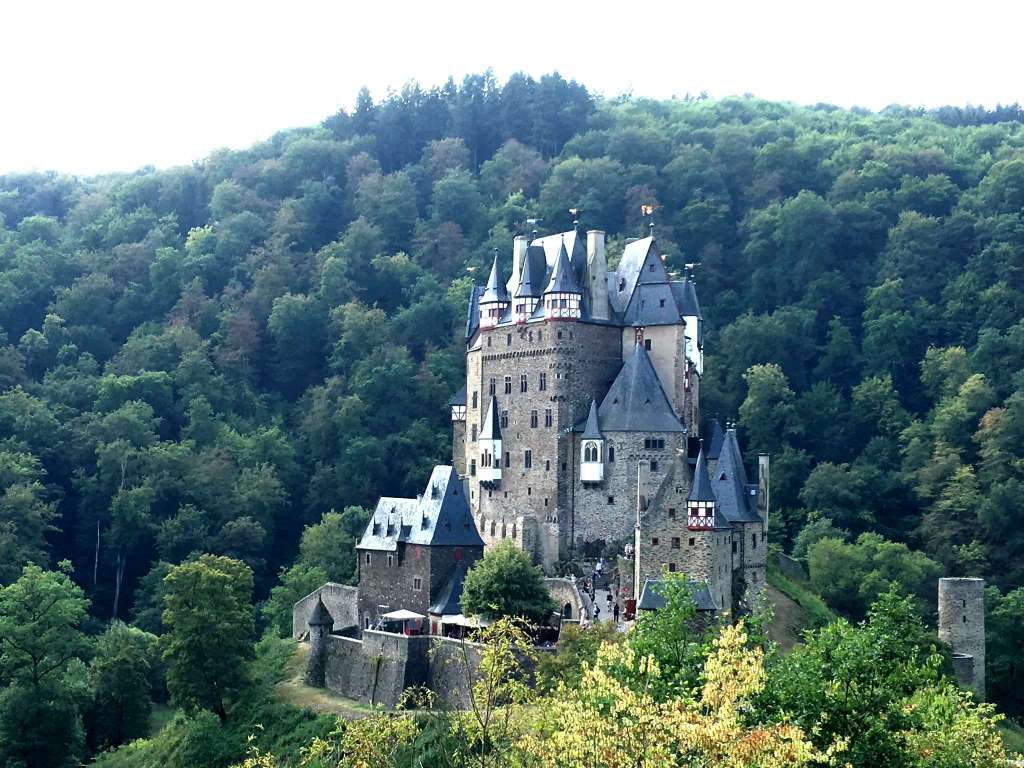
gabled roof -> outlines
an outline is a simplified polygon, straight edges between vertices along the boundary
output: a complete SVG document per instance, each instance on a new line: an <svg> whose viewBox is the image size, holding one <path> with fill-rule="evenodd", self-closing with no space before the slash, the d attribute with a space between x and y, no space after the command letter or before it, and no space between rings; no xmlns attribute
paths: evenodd
<svg viewBox="0 0 1024 768"><path fill-rule="evenodd" d="M500 425L498 417L496 397L492 395L485 416L478 439L481 440L501 440L501 435Z"/></svg>
<svg viewBox="0 0 1024 768"><path fill-rule="evenodd" d="M524 255L520 283L514 291L514 297L518 298L527 297L538 297L542 294L546 269L543 250L535 246L529 246Z"/></svg>
<svg viewBox="0 0 1024 768"><path fill-rule="evenodd" d="M494 258L487 285L480 299L480 303L509 302L509 295L503 280L499 280L498 252L496 248Z"/></svg>
<svg viewBox="0 0 1024 768"><path fill-rule="evenodd" d="M713 490L708 472L703 442L701 440L701 446L693 476L693 480L688 498L689 501L694 501L715 502L716 498Z"/></svg>
<svg viewBox="0 0 1024 768"><path fill-rule="evenodd" d="M316 604L307 622L309 626L324 626L333 627L334 619L323 602L321 596L318 596Z"/></svg>
<svg viewBox="0 0 1024 768"><path fill-rule="evenodd" d="M683 432L684 428L674 411L663 389L647 353L642 344L637 344L633 353L624 364L604 399L598 411L601 432Z"/></svg>
<svg viewBox="0 0 1024 768"><path fill-rule="evenodd" d="M642 272L648 253L654 245L654 239L651 235L626 244L623 254L615 273L614 284L609 286L610 294L614 293L616 298L615 305L621 309L626 307L633 293Z"/></svg>
<svg viewBox="0 0 1024 768"><path fill-rule="evenodd" d="M429 608L429 613L437 615L453 615L461 613L460 603L464 580L467 572L467 567L462 561L455 564L450 576L434 602Z"/></svg>
<svg viewBox="0 0 1024 768"><path fill-rule="evenodd" d="M722 513L730 523L763 522L757 511L756 494L750 494L756 488L748 484L742 458L736 438L735 429L728 429L725 434L717 465L711 480L713 489Z"/></svg>
<svg viewBox="0 0 1024 768"><path fill-rule="evenodd" d="M636 287L629 302L624 311L622 320L626 325L641 326L668 325L680 324L681 315L674 293L668 283L639 283Z"/></svg>
<svg viewBox="0 0 1024 768"><path fill-rule="evenodd" d="M598 440L602 439L602 435L599 426L597 401L592 399L588 416L582 435L582 439L589 439Z"/></svg>
<svg viewBox="0 0 1024 768"><path fill-rule="evenodd" d="M665 599L661 592L663 581L659 579L646 579L642 590L640 599L637 605L638 610L658 610L665 607ZM716 611L717 607L714 603L706 583L695 581L688 581L693 591L693 596L697 611Z"/></svg>
<svg viewBox="0 0 1024 768"><path fill-rule="evenodd" d="M467 388L465 384L463 384L456 393L454 393L449 402L449 406L463 406L467 405Z"/></svg>
<svg viewBox="0 0 1024 768"><path fill-rule="evenodd" d="M559 251L547 285L543 293L583 293L569 262L567 252L563 243Z"/></svg>
<svg viewBox="0 0 1024 768"><path fill-rule="evenodd" d="M363 549L394 551L399 543L433 546L484 546L473 520L461 482L452 466L440 465L434 468L424 494L416 499L385 497L380 499L357 547Z"/></svg>

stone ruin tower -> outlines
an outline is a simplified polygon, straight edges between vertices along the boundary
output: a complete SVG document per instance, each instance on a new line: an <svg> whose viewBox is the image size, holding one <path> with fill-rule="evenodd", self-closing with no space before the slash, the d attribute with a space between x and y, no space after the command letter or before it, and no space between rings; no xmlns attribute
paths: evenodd
<svg viewBox="0 0 1024 768"><path fill-rule="evenodd" d="M323 602L322 598L318 598L317 602L308 621L310 648L306 672L306 684L312 687L323 688L326 682L326 671L327 639L333 628L334 620Z"/></svg>
<svg viewBox="0 0 1024 768"><path fill-rule="evenodd" d="M953 662L957 678L963 686L972 689L979 700L985 700L985 632L984 609L984 580L980 578L940 578L938 588L939 638L953 649L954 657Z"/></svg>

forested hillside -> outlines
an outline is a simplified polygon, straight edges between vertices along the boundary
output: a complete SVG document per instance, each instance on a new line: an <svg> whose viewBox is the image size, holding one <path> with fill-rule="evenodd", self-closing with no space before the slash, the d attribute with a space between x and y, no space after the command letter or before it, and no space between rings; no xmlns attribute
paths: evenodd
<svg viewBox="0 0 1024 768"><path fill-rule="evenodd" d="M466 297L496 247L505 255L528 218L543 218L543 231L566 230L576 207L583 227L605 229L613 262L627 238L642 234L641 204L655 205L655 232L672 271L693 261L706 323L705 414L738 419L748 451L772 454L772 539L809 562L812 581L834 607L857 619L892 583L916 597L927 616L937 575L982 575L1005 593L1024 584L1024 119L1019 109L864 112L740 99L668 101L596 99L576 82L516 75L503 85L485 74L430 91L411 85L375 104L364 90L355 109L240 151L218 151L188 167L82 179L49 173L0 176L0 585L15 581L27 560L46 566L68 559L98 621L121 617L159 633L163 575L196 552L230 555L252 566L258 600L283 580L264 616L284 623L291 600L328 578L344 580L353 572L351 545L377 495L415 495L433 466L450 458L447 400L461 379ZM1024 610L1024 591L1003 597L992 591L992 627L1013 627Z"/></svg>

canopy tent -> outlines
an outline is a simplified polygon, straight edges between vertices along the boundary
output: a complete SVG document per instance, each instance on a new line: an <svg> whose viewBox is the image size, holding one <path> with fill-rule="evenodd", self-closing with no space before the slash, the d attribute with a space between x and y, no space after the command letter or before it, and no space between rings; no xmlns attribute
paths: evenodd
<svg viewBox="0 0 1024 768"><path fill-rule="evenodd" d="M382 615L381 618L386 621L396 621L419 620L426 618L426 616L407 609L400 609Z"/></svg>
<svg viewBox="0 0 1024 768"><path fill-rule="evenodd" d="M446 615L441 617L442 624L476 628L489 626L491 622L478 616L467 617L461 613L451 615Z"/></svg>

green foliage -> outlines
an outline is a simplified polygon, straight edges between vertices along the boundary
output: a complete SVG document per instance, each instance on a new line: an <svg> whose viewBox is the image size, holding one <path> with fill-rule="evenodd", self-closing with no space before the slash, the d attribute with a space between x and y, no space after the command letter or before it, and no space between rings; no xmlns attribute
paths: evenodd
<svg viewBox="0 0 1024 768"><path fill-rule="evenodd" d="M468 616L479 615L489 619L498 619L504 617L519 617L536 624L546 623L557 608L547 591L541 570L532 564L529 555L508 542L490 550L468 570L465 578L461 600L462 611Z"/></svg>
<svg viewBox="0 0 1024 768"><path fill-rule="evenodd" d="M94 699L87 720L90 741L93 746L102 749L116 746L147 735L152 707L151 699L158 672L158 638L142 630L116 622L97 639L89 670Z"/></svg>
<svg viewBox="0 0 1024 768"><path fill-rule="evenodd" d="M552 654L548 653L539 655L537 670L537 687L543 692L552 692L561 684L572 687L581 682L584 665L592 665L596 662L598 650L606 643L620 642L624 636L612 622L599 622L584 630L577 625L565 624L560 629L556 651Z"/></svg>
<svg viewBox="0 0 1024 768"><path fill-rule="evenodd" d="M833 538L822 538L809 547L807 557L811 587L832 606L846 615L856 618L863 617L871 604L883 594L895 589L899 594L914 597L918 608L923 611L929 603L936 587L937 579L942 573L940 566L923 554L909 549L905 544L888 541L876 534L864 533L852 544Z"/></svg>
<svg viewBox="0 0 1024 768"><path fill-rule="evenodd" d="M163 619L167 632L162 638L162 656L167 665L167 685L174 703L180 707L192 711L203 708L213 711L222 722L227 719L229 703L243 691L249 681L245 661L252 657L253 614L252 603L252 572L244 563L222 556L204 555L197 560L174 567L165 579L167 586Z"/></svg>
<svg viewBox="0 0 1024 768"><path fill-rule="evenodd" d="M789 716L823 747L838 737L846 740L849 746L843 758L855 766L917 766L902 742L901 731L911 728L906 702L917 690L940 683L941 659L929 645L929 635L908 601L888 592L873 606L866 621L856 626L841 620L808 634L805 645L776 660L769 668L769 680L761 699L755 703L761 717L770 720Z"/></svg>

